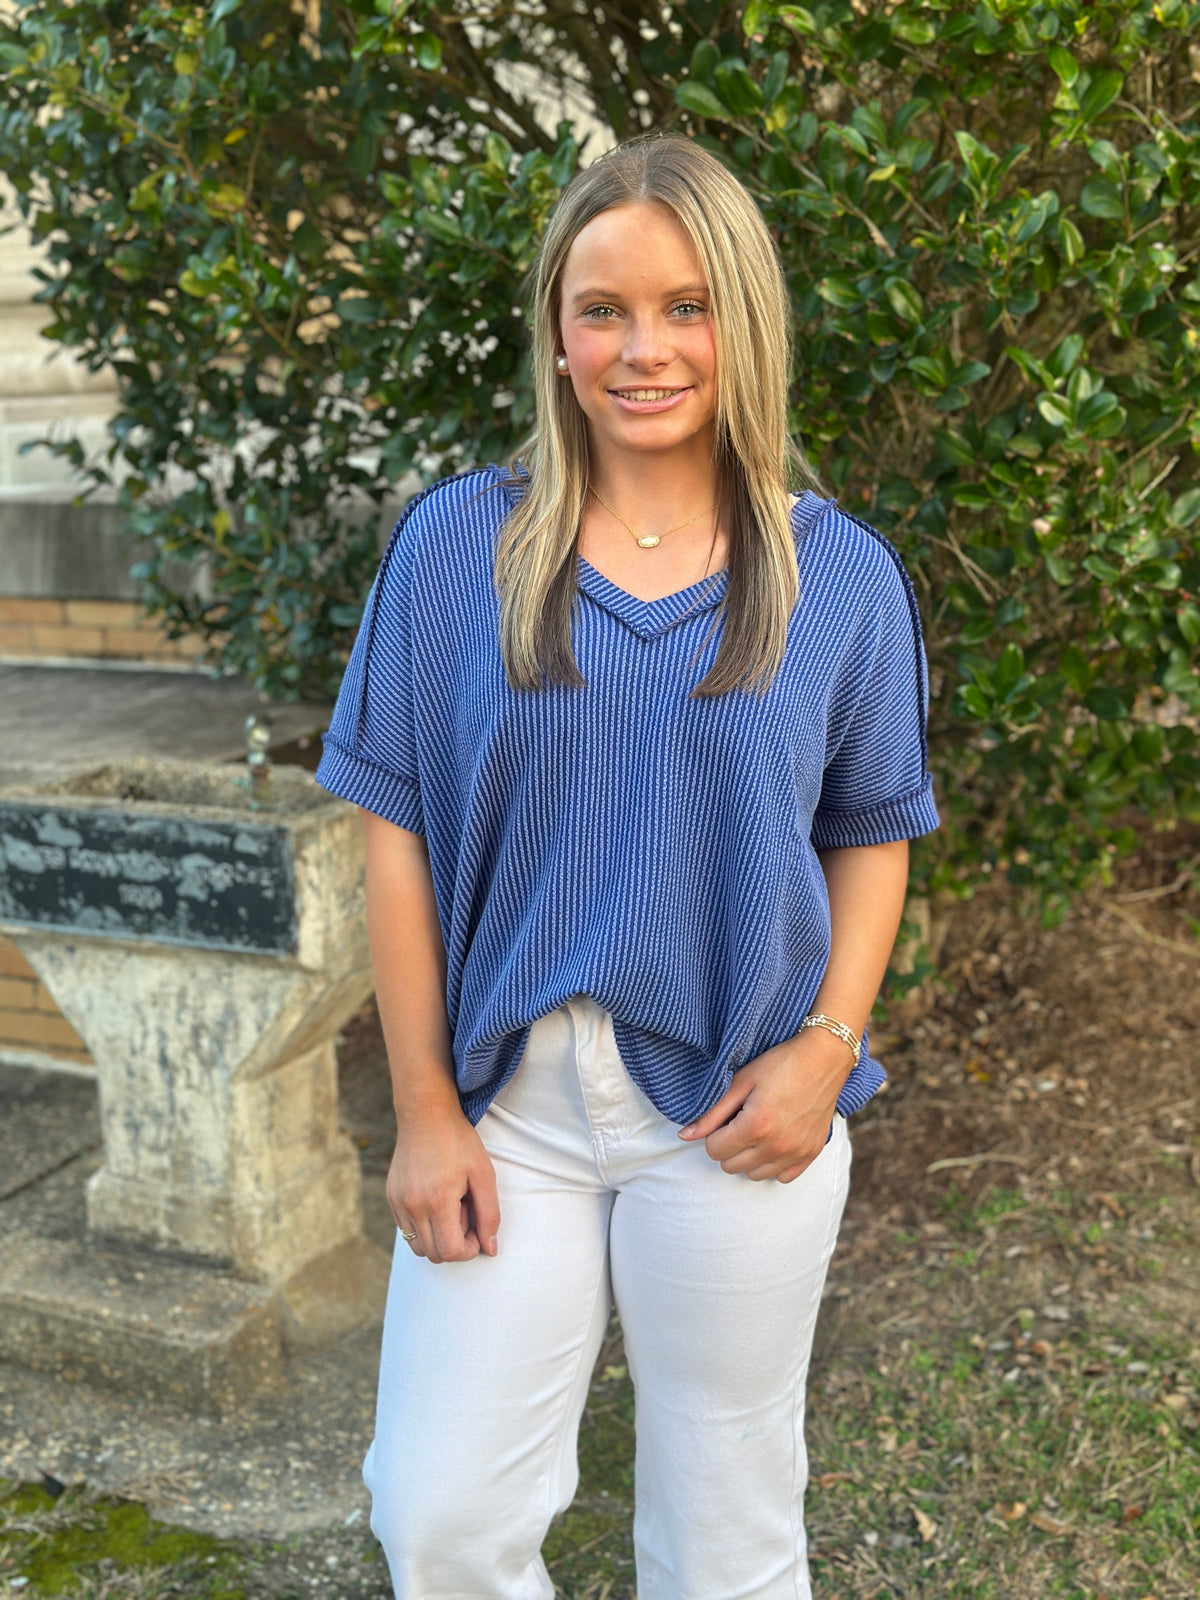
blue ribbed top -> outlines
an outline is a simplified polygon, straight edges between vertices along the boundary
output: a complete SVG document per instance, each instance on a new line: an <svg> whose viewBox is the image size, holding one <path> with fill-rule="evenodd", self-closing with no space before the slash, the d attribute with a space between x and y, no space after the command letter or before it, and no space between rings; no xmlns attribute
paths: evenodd
<svg viewBox="0 0 1200 1600"><path fill-rule="evenodd" d="M586 686L511 690L499 654L494 538L515 494L494 465L440 481L413 498L395 528L373 585L325 740L316 780L328 790L426 838L447 962L446 1004L461 1102L474 1123L519 1063L531 1022L582 992L611 1012L617 1045L630 1075L665 1116L684 1124L716 1102L739 1067L798 1031L828 963L830 924L826 884L815 850L911 838L938 827L925 750L927 672L913 587L892 544L830 502L805 493L792 510L800 583L783 661L769 691L688 699L719 649L727 570L651 603L632 597L578 555L571 641ZM860 1109L885 1079L864 1034L860 1056L837 1101L843 1115Z"/></svg>

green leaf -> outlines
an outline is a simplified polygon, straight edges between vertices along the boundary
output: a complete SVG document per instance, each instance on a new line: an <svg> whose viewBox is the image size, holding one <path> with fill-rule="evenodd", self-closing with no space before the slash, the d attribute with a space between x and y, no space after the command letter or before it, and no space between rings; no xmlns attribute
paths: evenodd
<svg viewBox="0 0 1200 1600"><path fill-rule="evenodd" d="M1094 552L1084 558L1082 566L1093 576L1103 583L1112 583L1121 577L1121 569Z"/></svg>
<svg viewBox="0 0 1200 1600"><path fill-rule="evenodd" d="M487 163L502 173L507 173L512 163L514 155L513 148L507 139L497 131L489 129L485 141L485 148Z"/></svg>
<svg viewBox="0 0 1200 1600"><path fill-rule="evenodd" d="M1079 75L1079 65L1069 51L1061 46L1053 45L1046 51L1046 59L1062 83L1069 88L1075 83Z"/></svg>
<svg viewBox="0 0 1200 1600"><path fill-rule="evenodd" d="M1164 560L1155 560L1143 564L1137 569L1136 578L1141 585L1171 591L1178 589L1182 581L1182 571L1178 563Z"/></svg>
<svg viewBox="0 0 1200 1600"><path fill-rule="evenodd" d="M212 212L237 212L244 209L246 202L245 190L237 184L227 183L210 184L206 182L202 187L202 192L207 208Z"/></svg>
<svg viewBox="0 0 1200 1600"><path fill-rule="evenodd" d="M861 301L861 295L852 280L842 275L835 274L822 279L817 285L817 292L822 299L839 308L846 308L858 305Z"/></svg>
<svg viewBox="0 0 1200 1600"><path fill-rule="evenodd" d="M939 388L945 387L946 375L939 361L927 356L917 356L910 359L907 364L907 368L926 382Z"/></svg>
<svg viewBox="0 0 1200 1600"><path fill-rule="evenodd" d="M1069 644L1061 653L1059 659L1059 670L1068 683L1080 694L1084 694L1090 688L1093 677L1092 668L1082 650L1077 644Z"/></svg>
<svg viewBox="0 0 1200 1600"><path fill-rule="evenodd" d="M1118 398L1108 390L1102 390L1084 399L1076 408L1075 423L1083 431L1092 433L1097 424L1119 408Z"/></svg>
<svg viewBox="0 0 1200 1600"><path fill-rule="evenodd" d="M131 194L129 201L130 210L136 212L151 209L157 202L157 187L167 173L164 167L142 179Z"/></svg>
<svg viewBox="0 0 1200 1600"><path fill-rule="evenodd" d="M696 43L691 56L688 71L688 77L708 82L711 78L713 71L721 58L719 47L711 39L703 38Z"/></svg>
<svg viewBox="0 0 1200 1600"><path fill-rule="evenodd" d="M884 285L884 291L889 304L895 314L901 321L914 324L920 321L924 313L924 304L920 295L910 282L900 278L889 278Z"/></svg>
<svg viewBox="0 0 1200 1600"><path fill-rule="evenodd" d="M1085 123L1095 120L1120 96L1124 83L1123 75L1114 71L1099 72L1084 94L1080 103L1080 116Z"/></svg>
<svg viewBox="0 0 1200 1600"><path fill-rule="evenodd" d="M1200 485L1184 491L1172 501L1168 514L1173 525L1182 528L1189 527L1200 515Z"/></svg>
<svg viewBox="0 0 1200 1600"><path fill-rule="evenodd" d="M346 628L356 628L360 623L363 616L363 605L335 603L329 607L329 620L335 627Z"/></svg>
<svg viewBox="0 0 1200 1600"><path fill-rule="evenodd" d="M771 107L783 89L787 81L789 66L789 58L786 51L778 51L773 55L762 85L762 99L765 107Z"/></svg>
<svg viewBox="0 0 1200 1600"><path fill-rule="evenodd" d="M993 503L994 496L983 484L967 483L954 486L952 497L955 504L972 509L988 509Z"/></svg>
<svg viewBox="0 0 1200 1600"><path fill-rule="evenodd" d="M1112 181L1103 177L1094 177L1085 184L1080 193L1079 202L1083 210L1092 216L1109 220L1124 220L1124 202L1120 191Z"/></svg>
<svg viewBox="0 0 1200 1600"><path fill-rule="evenodd" d="M727 60L720 63L714 71L714 85L720 98L736 117L749 117L762 108L762 92L740 61Z"/></svg>
<svg viewBox="0 0 1200 1600"><path fill-rule="evenodd" d="M373 325L379 322L383 309L376 300L363 296L343 296L336 301L334 309L343 322L364 325Z"/></svg>
<svg viewBox="0 0 1200 1600"><path fill-rule="evenodd" d="M932 43L936 36L936 31L932 20L926 16L911 10L899 10L892 20L892 34L906 43L920 46Z"/></svg>
<svg viewBox="0 0 1200 1600"><path fill-rule="evenodd" d="M870 155L870 146L866 137L859 128L852 125L845 125L838 128L836 132L843 142L859 155L868 159Z"/></svg>
<svg viewBox="0 0 1200 1600"><path fill-rule="evenodd" d="M563 138L550 162L548 171L551 182L558 188L564 187L576 170L578 159L578 144L574 137L568 136Z"/></svg>
<svg viewBox="0 0 1200 1600"><path fill-rule="evenodd" d="M1035 434L1027 431L1018 431L1008 442L1008 453L1030 460L1036 459L1043 454L1043 447L1041 442Z"/></svg>
<svg viewBox="0 0 1200 1600"><path fill-rule="evenodd" d="M216 24L239 9L243 0L215 0L209 13L209 24Z"/></svg>
<svg viewBox="0 0 1200 1600"><path fill-rule="evenodd" d="M194 51L178 50L173 58L173 69L178 77L190 77L194 75L199 64L199 58Z"/></svg>
<svg viewBox="0 0 1200 1600"><path fill-rule="evenodd" d="M442 40L432 33L424 32L417 35L414 42L416 58L419 66L427 72L436 72L441 66L443 47Z"/></svg>
<svg viewBox="0 0 1200 1600"><path fill-rule="evenodd" d="M1197 678L1194 664L1176 656L1176 652L1172 650L1172 661L1162 676L1162 686L1167 692L1177 694L1195 704L1197 697Z"/></svg>
<svg viewBox="0 0 1200 1600"><path fill-rule="evenodd" d="M984 145L963 129L955 133L955 140L969 175L977 185L982 185L995 173L998 163L996 156Z"/></svg>
<svg viewBox="0 0 1200 1600"><path fill-rule="evenodd" d="M934 439L938 453L946 460L956 465L967 466L974 464L976 458L974 449L962 435L947 429L940 429L935 432Z"/></svg>
<svg viewBox="0 0 1200 1600"><path fill-rule="evenodd" d="M1097 686L1088 690L1084 697L1084 703L1087 709L1102 720L1119 720L1128 716L1128 708L1124 700L1112 689L1102 686Z"/></svg>
<svg viewBox="0 0 1200 1600"><path fill-rule="evenodd" d="M784 5L779 7L777 14L778 20L798 32L807 35L816 33L816 23L811 12L806 8L795 5Z"/></svg>
<svg viewBox="0 0 1200 1600"><path fill-rule="evenodd" d="M1109 139L1092 139L1087 146L1088 156L1100 169L1103 174L1115 183L1120 183L1124 175L1121 153Z"/></svg>
<svg viewBox="0 0 1200 1600"><path fill-rule="evenodd" d="M1060 215L1057 222L1057 231L1064 255L1069 265L1073 266L1081 260L1085 253L1085 243L1082 235L1077 227L1070 219Z"/></svg>
<svg viewBox="0 0 1200 1600"><path fill-rule="evenodd" d="M464 239L459 219L451 213L424 208L415 213L415 221L435 237L447 243L460 243Z"/></svg>
<svg viewBox="0 0 1200 1600"><path fill-rule="evenodd" d="M1193 647L1200 646L1200 607L1194 604L1188 603L1179 608L1176 618L1179 631L1187 643Z"/></svg>
<svg viewBox="0 0 1200 1600"><path fill-rule="evenodd" d="M1064 427L1072 421L1072 408L1065 397L1054 393L1043 393L1037 397L1036 403L1039 413L1052 427Z"/></svg>
<svg viewBox="0 0 1200 1600"><path fill-rule="evenodd" d="M683 109L697 116L723 121L729 121L730 112L713 91L705 85L691 80L685 80L676 86L674 93L675 102Z"/></svg>
<svg viewBox="0 0 1200 1600"><path fill-rule="evenodd" d="M1073 333L1063 339L1046 360L1045 367L1056 379L1065 379L1079 361L1084 349L1084 340L1081 334Z"/></svg>
<svg viewBox="0 0 1200 1600"><path fill-rule="evenodd" d="M1024 658L1021 649L1015 644L1011 642L1005 645L993 674L993 682L997 696L1002 699L1008 697L1017 684L1024 670Z"/></svg>

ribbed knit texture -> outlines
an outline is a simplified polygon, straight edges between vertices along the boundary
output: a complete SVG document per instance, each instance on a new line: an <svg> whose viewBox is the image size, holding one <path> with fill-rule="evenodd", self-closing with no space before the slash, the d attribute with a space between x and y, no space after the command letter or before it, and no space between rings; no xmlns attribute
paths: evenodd
<svg viewBox="0 0 1200 1600"><path fill-rule="evenodd" d="M579 557L571 639L586 686L512 691L500 658L493 563L495 534L517 491L501 486L501 470L490 466L436 483L409 502L380 564L325 741L317 782L408 830L425 834L447 960L446 1004L464 1112L475 1123L519 1062L531 1022L582 991L612 1013L616 1042L632 1078L665 1116L684 1124L723 1095L737 1069L796 1032L819 987L829 954L829 900L815 849L883 843L937 828L925 746L927 676L915 595L895 549L882 536L810 492L792 510L801 582L784 660L768 693L687 698L714 661L722 632L713 615L728 587L725 570L658 601L640 602ZM861 1109L885 1079L864 1035L859 1058L837 1101L843 1115Z"/></svg>

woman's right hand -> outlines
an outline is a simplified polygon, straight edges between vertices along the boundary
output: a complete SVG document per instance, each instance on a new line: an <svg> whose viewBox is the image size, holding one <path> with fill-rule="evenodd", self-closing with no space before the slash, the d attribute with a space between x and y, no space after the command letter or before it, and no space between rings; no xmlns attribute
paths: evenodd
<svg viewBox="0 0 1200 1600"><path fill-rule="evenodd" d="M385 1189L398 1228L417 1237L408 1241L414 1252L436 1263L470 1260L481 1253L494 1256L500 1218L494 1169L481 1139L463 1112L455 1084L452 1041L446 1006L446 960L426 839L360 807L365 833L365 902L376 998L386 1046L399 1134Z"/></svg>
<svg viewBox="0 0 1200 1600"><path fill-rule="evenodd" d="M418 1234L409 1244L414 1253L437 1263L471 1260L480 1253L495 1257L500 1216L495 1171L483 1142L453 1097L453 1103L398 1114L398 1137L386 1184L388 1202L398 1227L405 1233Z"/></svg>

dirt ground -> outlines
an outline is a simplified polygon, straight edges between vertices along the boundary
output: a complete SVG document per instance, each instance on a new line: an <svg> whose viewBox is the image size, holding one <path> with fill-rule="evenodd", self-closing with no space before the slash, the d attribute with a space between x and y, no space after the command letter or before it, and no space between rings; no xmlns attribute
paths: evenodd
<svg viewBox="0 0 1200 1600"><path fill-rule="evenodd" d="M999 887L954 907L938 976L918 1017L911 1002L892 1004L872 1029L873 1049L890 1071L889 1088L853 1121L853 1188L822 1311L809 1394L810 1490L807 1509L816 1600L966 1600L1199 1600L1200 1577L1200 826L1145 836L1139 853L1118 864L1113 885L1083 895L1060 927L1044 931ZM582 1480L575 1504L551 1531L545 1550L561 1600L634 1600L631 1525L634 1402L615 1323L598 1365L581 1436ZM76 1593L91 1597L225 1596L230 1600L391 1600L377 1545L361 1532L339 1536L339 1578L322 1577L323 1538L227 1550L215 1590L199 1568L82 1569ZM385 1053L371 1006L348 1029L342 1048L342 1120L360 1144L367 1187L378 1191L390 1156L392 1131ZM5 1572L21 1571L20 1530L6 1545L0 1504L0 1594L39 1595L36 1585L7 1589ZM36 1526L36 1510L24 1503L20 1528Z"/></svg>

